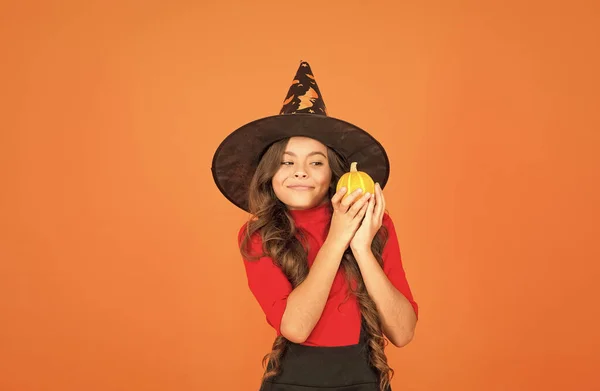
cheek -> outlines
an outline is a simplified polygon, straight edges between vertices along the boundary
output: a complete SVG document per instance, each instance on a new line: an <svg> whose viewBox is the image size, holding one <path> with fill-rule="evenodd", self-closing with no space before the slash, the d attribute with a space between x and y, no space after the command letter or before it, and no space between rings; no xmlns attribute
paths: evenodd
<svg viewBox="0 0 600 391"><path fill-rule="evenodd" d="M315 177L315 179L319 184L320 186L325 187L329 187L331 180L331 173L323 172L324 173L319 173L319 175Z"/></svg>
<svg viewBox="0 0 600 391"><path fill-rule="evenodd" d="M273 176L272 180L272 184L275 189L281 188L284 180L285 180L286 176L286 174L281 170L280 170Z"/></svg>

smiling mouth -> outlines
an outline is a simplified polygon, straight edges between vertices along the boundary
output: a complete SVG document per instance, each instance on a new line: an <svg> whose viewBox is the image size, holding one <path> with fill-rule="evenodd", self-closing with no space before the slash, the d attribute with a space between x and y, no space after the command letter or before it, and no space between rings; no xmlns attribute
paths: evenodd
<svg viewBox="0 0 600 391"><path fill-rule="evenodd" d="M287 188L289 188L293 190L298 190L303 191L312 190L313 188L314 187L306 186L290 186Z"/></svg>

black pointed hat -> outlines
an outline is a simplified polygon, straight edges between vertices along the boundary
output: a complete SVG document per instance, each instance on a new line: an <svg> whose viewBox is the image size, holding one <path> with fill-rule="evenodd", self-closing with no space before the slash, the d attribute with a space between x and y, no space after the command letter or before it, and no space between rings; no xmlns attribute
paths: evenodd
<svg viewBox="0 0 600 391"><path fill-rule="evenodd" d="M348 122L328 116L323 98L308 62L301 62L300 66L289 90L279 114L259 119L242 126L225 138L215 152L212 163L212 172L216 185L226 198L243 210L248 211L248 191L253 175L262 156L271 144L283 139L298 136L310 137L319 141L333 150L348 162L357 162L359 170L367 173L384 188L389 176L389 161L383 146L367 132Z"/></svg>

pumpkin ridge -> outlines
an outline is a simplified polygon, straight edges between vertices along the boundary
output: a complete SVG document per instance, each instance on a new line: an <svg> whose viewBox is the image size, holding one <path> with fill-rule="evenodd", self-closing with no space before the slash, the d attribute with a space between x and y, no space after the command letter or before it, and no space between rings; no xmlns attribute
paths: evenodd
<svg viewBox="0 0 600 391"><path fill-rule="evenodd" d="M349 194L353 191L354 191L352 187L351 188L352 180L352 174L348 174L347 181L347 190L348 188L347 194Z"/></svg>

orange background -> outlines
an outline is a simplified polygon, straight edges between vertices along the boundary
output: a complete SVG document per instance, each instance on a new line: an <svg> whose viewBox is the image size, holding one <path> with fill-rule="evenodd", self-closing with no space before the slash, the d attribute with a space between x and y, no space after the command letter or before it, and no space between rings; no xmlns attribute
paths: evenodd
<svg viewBox="0 0 600 391"><path fill-rule="evenodd" d="M212 154L225 135L244 123L278 111L301 59L311 64L330 113L371 131L387 147L393 168L385 194L399 234L407 275L422 312L415 339L405 349L388 348L397 390L599 390L600 341L598 220L599 181L599 6L597 2L498 1L330 2L202 2L169 1L103 1L3 2L0 11L1 60L0 119L1 218L0 275L0 389L4 391L147 390L258 390L262 359L274 336L249 290L236 245L236 234L246 216L220 195L209 174Z"/></svg>

